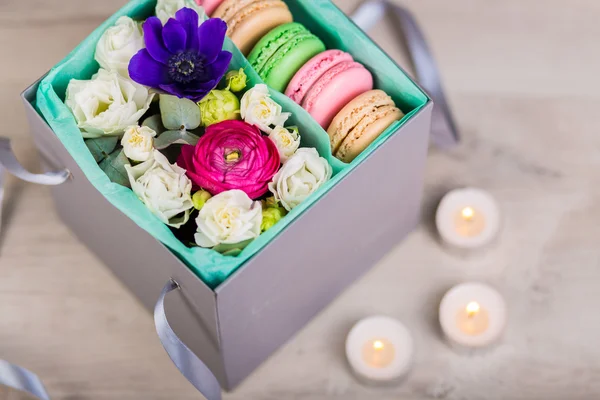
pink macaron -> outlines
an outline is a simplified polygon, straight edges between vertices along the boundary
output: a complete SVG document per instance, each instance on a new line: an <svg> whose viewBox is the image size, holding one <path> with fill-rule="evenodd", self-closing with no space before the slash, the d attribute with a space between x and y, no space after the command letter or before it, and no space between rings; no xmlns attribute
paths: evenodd
<svg viewBox="0 0 600 400"><path fill-rule="evenodd" d="M216 9L223 1L224 0L195 0L196 3L204 8L205 11L208 16L211 16L212 14Z"/></svg>
<svg viewBox="0 0 600 400"><path fill-rule="evenodd" d="M319 124L326 129L337 114L346 104L359 95L373 89L373 78L370 72L361 64L354 61L351 55L339 50L328 50L316 56L306 63L296 74L288 86L285 94L308 111Z"/></svg>

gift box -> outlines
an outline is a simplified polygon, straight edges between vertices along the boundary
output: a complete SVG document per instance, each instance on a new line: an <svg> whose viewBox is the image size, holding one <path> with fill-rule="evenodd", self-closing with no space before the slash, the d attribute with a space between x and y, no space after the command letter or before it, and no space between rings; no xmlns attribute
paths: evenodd
<svg viewBox="0 0 600 400"><path fill-rule="evenodd" d="M224 389L232 389L301 328L317 313L403 239L418 223L433 104L424 92L376 45L338 9L328 0L311 1L285 0L295 18L323 40L327 47L348 51L373 74L376 88L384 89L406 114L350 164L341 163L329 154L321 154L332 164L335 174L328 183L270 230L236 256L221 255L210 249L186 249L165 226L160 227L130 190L110 182L91 157L81 137L73 134L75 122L63 103L65 88L70 78L87 79L98 69L93 60L93 51L99 36L122 15L142 19L152 15L155 1L135 0L116 13L48 74L25 91L23 97L32 134L42 156L45 170L69 169L70 179L52 189L55 205L61 218L73 231L149 309L153 309L162 287L171 279L181 287L166 299L166 314L175 333L210 369ZM307 132L305 140L316 146L326 133L299 107L279 93L272 94L288 110L293 111L296 124ZM260 80L238 50L231 48L237 63L250 70L251 79Z"/></svg>

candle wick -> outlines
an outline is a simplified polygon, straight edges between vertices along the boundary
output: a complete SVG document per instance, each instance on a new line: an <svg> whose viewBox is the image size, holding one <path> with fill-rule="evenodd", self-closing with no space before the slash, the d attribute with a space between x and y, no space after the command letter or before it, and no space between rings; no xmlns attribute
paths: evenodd
<svg viewBox="0 0 600 400"><path fill-rule="evenodd" d="M480 306L479 303L475 302L471 302L466 305L467 316L469 319L473 318L477 315L480 310Z"/></svg>
<svg viewBox="0 0 600 400"><path fill-rule="evenodd" d="M464 220L468 222L472 221L474 218L475 211L474 210L472 207L464 207L461 213Z"/></svg>

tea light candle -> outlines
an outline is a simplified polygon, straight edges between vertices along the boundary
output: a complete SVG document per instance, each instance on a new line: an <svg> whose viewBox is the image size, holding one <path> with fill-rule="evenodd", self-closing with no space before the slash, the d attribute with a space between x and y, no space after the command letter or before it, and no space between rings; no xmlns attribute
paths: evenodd
<svg viewBox="0 0 600 400"><path fill-rule="evenodd" d="M367 382L376 383L388 383L398 380L407 374L412 366L414 354L414 345L412 337L408 329L400 321L384 316L373 316L360 321L351 329L346 342L346 352L349 363L355 374Z"/></svg>
<svg viewBox="0 0 600 400"><path fill-rule="evenodd" d="M500 231L500 212L497 203L490 194L480 189L466 188L451 191L443 198L438 207L436 215L436 225L442 239L446 243L459 249L474 249L482 247L492 242Z"/></svg>
<svg viewBox="0 0 600 400"><path fill-rule="evenodd" d="M487 346L499 340L504 331L507 317L507 311L504 299L493 287L480 283L466 283L454 287L446 293L440 305L439 314L441 327L445 335L451 342L465 347L478 348Z"/></svg>

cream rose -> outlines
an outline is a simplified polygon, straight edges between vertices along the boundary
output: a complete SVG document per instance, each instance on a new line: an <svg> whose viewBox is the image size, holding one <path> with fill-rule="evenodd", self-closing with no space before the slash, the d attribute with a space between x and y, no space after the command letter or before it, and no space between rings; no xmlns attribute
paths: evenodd
<svg viewBox="0 0 600 400"><path fill-rule="evenodd" d="M241 116L244 121L250 124L256 125L258 128L267 133L271 133L274 126L283 126L292 113L282 113L282 107L273 100L270 96L269 91L267 86L263 84L259 84L246 92L241 100Z"/></svg>
<svg viewBox="0 0 600 400"><path fill-rule="evenodd" d="M195 240L200 247L211 248L221 244L236 244L257 238L261 234L262 212L261 202L255 202L244 192L240 190L230 190L219 194L207 200L196 219L197 229Z"/></svg>
<svg viewBox="0 0 600 400"><path fill-rule="evenodd" d="M170 164L166 157L158 151L154 151L150 159L136 166L125 166L133 191L152 213L158 217L164 223L176 229L188 222L193 203L191 196L192 182L186 177L186 171L175 164Z"/></svg>
<svg viewBox="0 0 600 400"><path fill-rule="evenodd" d="M281 126L276 126L269 135L269 137L275 144L278 149L280 157L282 163L284 163L292 156L293 156L300 146L301 139L299 133L298 128L294 127L292 128L285 128Z"/></svg>
<svg viewBox="0 0 600 400"><path fill-rule="evenodd" d="M170 18L174 18L177 11L183 8L190 8L194 10L198 13L199 17L199 25L203 23L207 18L204 8L199 6L194 0L158 0L155 10L155 14L161 21L164 26Z"/></svg>
<svg viewBox="0 0 600 400"><path fill-rule="evenodd" d="M127 16L123 16L117 20L116 24L106 30L99 40L96 47L95 58L102 68L111 71L116 71L123 76L129 77L128 68L131 58L140 50L145 47L143 32L140 24Z"/></svg>
<svg viewBox="0 0 600 400"><path fill-rule="evenodd" d="M273 194L276 200L279 201L286 210L290 211L301 203L332 177L332 167L328 164L327 160L319 156L318 152L313 148L300 148L282 167L278 173L274 176L273 180L269 185L269 189Z"/></svg>
<svg viewBox="0 0 600 400"><path fill-rule="evenodd" d="M152 155L153 151L154 138L157 134L154 130L145 126L139 127L138 125L127 128L121 142L125 154L131 161L143 162L149 160Z"/></svg>
<svg viewBox="0 0 600 400"><path fill-rule="evenodd" d="M67 88L65 104L72 111L84 138L97 138L105 135L114 136L121 136L129 126L136 125L141 117L145 114L149 107L154 95L149 93L148 89L116 73L100 69L98 73L89 80L71 80Z"/></svg>

